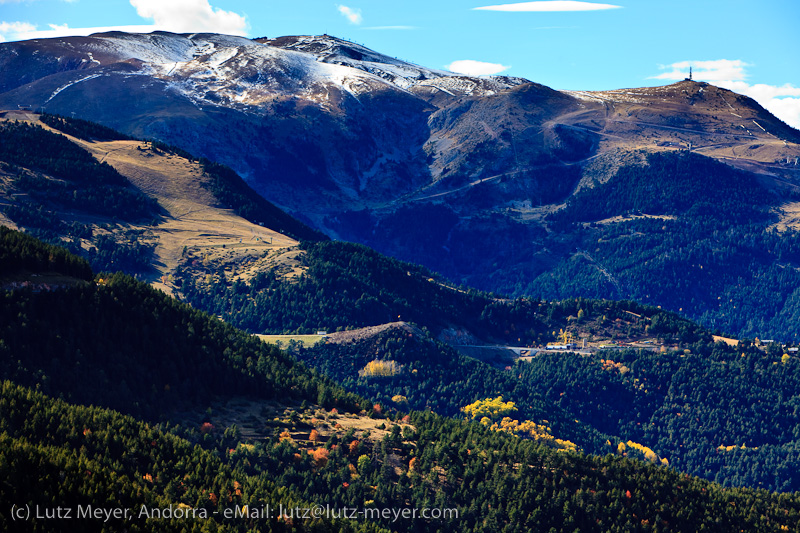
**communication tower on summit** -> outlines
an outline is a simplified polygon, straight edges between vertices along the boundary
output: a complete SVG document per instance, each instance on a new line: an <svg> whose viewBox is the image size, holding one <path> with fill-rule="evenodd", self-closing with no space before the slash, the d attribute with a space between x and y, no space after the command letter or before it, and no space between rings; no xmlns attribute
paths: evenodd
<svg viewBox="0 0 800 533"><path fill-rule="evenodd" d="M689 74L688 78L685 78L685 81L692 81L692 67L690 66Z"/></svg>

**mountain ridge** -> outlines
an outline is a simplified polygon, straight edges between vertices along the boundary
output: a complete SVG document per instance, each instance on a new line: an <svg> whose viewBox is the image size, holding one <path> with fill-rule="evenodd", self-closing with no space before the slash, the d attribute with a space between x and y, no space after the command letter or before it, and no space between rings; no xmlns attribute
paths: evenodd
<svg viewBox="0 0 800 533"><path fill-rule="evenodd" d="M446 178L455 184L466 178L486 178L500 174L514 176L545 163L577 162L620 148L685 149L689 147L734 162L740 157L724 146L763 144L750 155L750 165L784 153L787 158L800 151L787 145L770 148L779 137L796 144L800 134L776 120L753 101L703 83L685 81L663 87L606 91L556 91L520 78L495 77L477 78L413 65L331 36L291 36L256 40L213 34L126 34L116 32L75 39L68 38L6 43L0 50L0 63L17 68L15 75L0 76L0 104L64 107L138 137L154 137L232 166L260 192L291 212L303 212L316 226L330 231L323 218L345 210L375 207ZM85 101L100 83L112 99L132 90L140 101L130 118L108 116ZM322 198L313 205L296 196L274 176L287 171L305 180ZM228 130L229 140L218 138L222 120L242 127L241 135ZM699 130L694 125L721 109L727 114ZM285 140L307 145L305 162ZM251 135L268 135L275 146L254 144ZM210 137L202 142L179 133L187 130ZM42 91L48 73L62 80ZM412 134L385 135L401 124ZM42 52L28 64L21 59L33 49ZM243 159L230 156L240 151L235 142L249 147ZM264 117L265 124L256 124L246 116L249 112ZM149 81L157 91L138 86L136 78ZM150 119L138 115L149 107ZM388 176L379 182L373 179L378 173ZM437 86L436 95L423 94ZM49 70L34 68L44 62ZM405 175L395 165L407 166ZM334 141L333 134L348 141Z"/></svg>

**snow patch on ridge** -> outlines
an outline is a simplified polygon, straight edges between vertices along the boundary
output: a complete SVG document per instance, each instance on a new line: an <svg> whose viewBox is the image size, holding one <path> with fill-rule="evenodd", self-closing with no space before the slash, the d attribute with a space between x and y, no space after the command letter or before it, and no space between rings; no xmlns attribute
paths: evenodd
<svg viewBox="0 0 800 533"><path fill-rule="evenodd" d="M43 102L42 106L47 104L55 97L64 90L78 83L92 79L102 76L102 74L92 74L94 75L87 76L78 80L73 81L59 87L52 93L48 99Z"/></svg>
<svg viewBox="0 0 800 533"><path fill-rule="evenodd" d="M177 34L162 32L147 34L132 34L111 32L93 35L88 54L93 63L106 64L123 61L139 65L139 72L159 79L197 105L209 106L228 106L255 111L283 95L300 95L329 109L338 99L332 99L333 89L357 100L364 93L382 89L398 89L408 92L416 87L433 87L453 96L487 96L526 82L521 78L495 77L473 78L441 70L429 69L380 54L360 45L328 36L304 36L255 41L240 37L205 33L193 34Z"/></svg>

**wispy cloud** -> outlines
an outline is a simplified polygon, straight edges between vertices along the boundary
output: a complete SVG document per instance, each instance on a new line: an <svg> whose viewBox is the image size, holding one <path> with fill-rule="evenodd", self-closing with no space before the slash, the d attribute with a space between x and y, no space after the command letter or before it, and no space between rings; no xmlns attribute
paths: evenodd
<svg viewBox="0 0 800 533"><path fill-rule="evenodd" d="M553 12L576 11L592 11L614 9L620 8L623 6L608 4L569 0L550 0L548 1L537 1L506 4L492 5L473 8L475 10L518 12Z"/></svg>
<svg viewBox="0 0 800 533"><path fill-rule="evenodd" d="M748 75L746 68L752 65L740 60L732 60L723 59L707 61L683 61L667 65L662 65L658 68L668 71L648 78L664 80L682 80L688 76L691 65L694 80L711 82L716 85L750 97L783 121L795 128L800 129L800 88L787 84L780 86L761 84L751 84L747 82Z"/></svg>
<svg viewBox="0 0 800 533"><path fill-rule="evenodd" d="M446 66L447 69L453 72L474 76L490 75L494 75L504 71L512 67L496 63L483 62L474 60L457 60Z"/></svg>
<svg viewBox="0 0 800 533"><path fill-rule="evenodd" d="M361 29L368 30L414 30L419 28L416 26L412 26L396 25L394 26L382 26L364 27Z"/></svg>
<svg viewBox="0 0 800 533"><path fill-rule="evenodd" d="M360 25L363 19L362 14L360 9L354 8L349 7L344 5L338 5L337 9L351 24Z"/></svg>

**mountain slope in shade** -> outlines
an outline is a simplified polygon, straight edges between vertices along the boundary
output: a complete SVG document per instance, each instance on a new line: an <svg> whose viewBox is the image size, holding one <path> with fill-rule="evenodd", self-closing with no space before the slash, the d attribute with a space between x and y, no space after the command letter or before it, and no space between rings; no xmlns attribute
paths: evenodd
<svg viewBox="0 0 800 533"><path fill-rule="evenodd" d="M754 249L780 250L765 240L770 227L795 229L798 225L800 135L748 98L704 83L685 81L662 87L593 92L557 90L516 78L461 76L404 62L330 36L299 36L251 40L226 35L155 33L147 35L112 34L0 44L0 64L9 66L0 75L0 106L28 105L67 115L74 113L138 137L155 138L232 167L263 197L332 237L366 243L384 253L423 264L459 282L506 293L563 297L580 295L636 299L686 312L710 325L748 334L764 334L740 313L755 297L737 289L740 274L746 287L760 284L765 272L724 272L724 265L739 264L750 252L736 248L756 238ZM604 203L599 185L649 168L648 159L659 152L684 162L688 152L746 170L764 192L758 228L724 242L725 257L709 257L708 246L692 245L708 237L709 225L694 223L714 194L698 198L694 210L681 208L681 221L628 231L623 216L661 217L665 214L609 207L614 215L600 220L580 220L586 227L566 226L552 218L577 191L594 191ZM770 269L768 287L781 286L774 296L775 308L761 310L768 333L781 330L774 317L793 315L792 281L779 281L778 269L786 263L783 252L753 269ZM638 242L664 227L671 236L669 248L682 251L675 267L642 259L654 247ZM701 290L664 291L665 279L693 278L687 266L711 263L718 265L714 279L700 284ZM621 234L631 234L635 250L603 249ZM753 220L728 218L714 223L731 229ZM689 173L680 178L700 183L706 177Z"/></svg>

